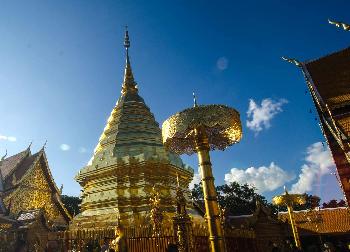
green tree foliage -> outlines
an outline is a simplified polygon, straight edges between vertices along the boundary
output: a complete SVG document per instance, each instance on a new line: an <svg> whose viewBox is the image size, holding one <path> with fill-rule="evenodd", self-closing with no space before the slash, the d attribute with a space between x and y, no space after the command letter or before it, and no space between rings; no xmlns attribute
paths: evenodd
<svg viewBox="0 0 350 252"><path fill-rule="evenodd" d="M264 196L257 194L255 188L251 187L247 184L241 185L236 182L231 182L233 183L217 186L218 199L220 206L225 208L229 215L239 215L250 214L254 212L256 208L256 200L260 201L263 205L268 206L267 201Z"/></svg>
<svg viewBox="0 0 350 252"><path fill-rule="evenodd" d="M70 214L73 216L77 215L80 211L79 204L80 206L81 200L79 197L65 195L61 195L61 198L62 202Z"/></svg>
<svg viewBox="0 0 350 252"><path fill-rule="evenodd" d="M331 208L344 207L346 206L346 202L344 200L340 200L339 202L335 199L333 199L328 202L324 202L322 205L323 208Z"/></svg>
<svg viewBox="0 0 350 252"><path fill-rule="evenodd" d="M251 187L247 184L241 185L236 182L231 182L233 183L217 186L216 188L218 195L218 200L221 207L226 209L226 212L230 215L238 215L251 214L255 211L256 207L256 200L258 200L264 205L270 208L274 214L277 209L269 203L267 201L264 196L257 194L255 188ZM201 182L200 184L195 184L191 192L193 200L199 203L203 203L204 200Z"/></svg>

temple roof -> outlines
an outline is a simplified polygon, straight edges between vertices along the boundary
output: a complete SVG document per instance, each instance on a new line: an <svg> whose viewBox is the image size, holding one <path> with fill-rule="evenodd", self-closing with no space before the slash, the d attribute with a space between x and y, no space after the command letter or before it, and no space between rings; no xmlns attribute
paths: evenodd
<svg viewBox="0 0 350 252"><path fill-rule="evenodd" d="M319 94L324 102L333 108L334 107L342 106L346 104L350 106L350 73L349 69L350 61L350 48L345 49L321 58L316 60L310 61L305 64L307 70L311 76L314 84Z"/></svg>
<svg viewBox="0 0 350 252"><path fill-rule="evenodd" d="M349 181L350 177L350 47L334 53L320 58L316 60L300 63L300 65L306 78L307 84L320 119L320 126L329 146L336 165L342 189L346 197L347 202L350 203L350 185Z"/></svg>
<svg viewBox="0 0 350 252"><path fill-rule="evenodd" d="M349 209L345 207L340 207L338 208L329 208L309 211L309 210L298 211L294 211L295 220L297 227L301 229L303 234L308 233L321 233L325 234L338 233L343 233L350 232L350 216ZM279 212L279 219L287 223L289 220L288 212Z"/></svg>
<svg viewBox="0 0 350 252"><path fill-rule="evenodd" d="M111 113L103 132L95 149L94 154L88 165L81 170L78 176L89 171L116 164L122 159L124 163L131 159L135 159L144 162L148 160L159 160L163 162L171 164L180 168L187 168L182 161L177 155L167 152L164 147L162 141L162 137L158 122L156 122L155 117L138 92L138 88L134 79L129 56L129 50L130 44L128 32L126 32L124 45L126 49L126 61L123 81L121 95Z"/></svg>
<svg viewBox="0 0 350 252"><path fill-rule="evenodd" d="M52 197L57 207L67 221L68 222L71 218L60 199L59 190L56 185L52 176L47 160L44 148L43 148L38 152L32 155L29 146L26 150L14 155L4 159L0 161L0 170L3 175L4 185L4 192L0 192L2 198L5 194L5 196L20 186L22 180L29 171L33 169L38 162L40 162L44 165L40 165L46 178L51 190L53 197Z"/></svg>
<svg viewBox="0 0 350 252"><path fill-rule="evenodd" d="M27 149L14 155L0 161L0 169L4 180L5 179L6 179L19 164L29 155L30 155L30 150L28 147Z"/></svg>

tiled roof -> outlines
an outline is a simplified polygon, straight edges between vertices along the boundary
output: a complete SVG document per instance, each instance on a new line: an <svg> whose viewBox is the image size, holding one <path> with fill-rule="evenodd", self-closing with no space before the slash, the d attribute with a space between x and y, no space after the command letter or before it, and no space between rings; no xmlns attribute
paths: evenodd
<svg viewBox="0 0 350 252"><path fill-rule="evenodd" d="M17 181L19 181L27 171L33 164L33 163L36 159L40 153L41 152L35 153L37 154L27 156L24 158L22 160L20 164L16 166L16 167L12 173L13 174L15 175ZM8 190L11 186L12 188L12 176L8 176L5 180L4 187L5 185L5 190Z"/></svg>
<svg viewBox="0 0 350 252"><path fill-rule="evenodd" d="M295 211L294 214L297 226L303 231L314 233L321 233L325 234L334 233L344 233L350 231L350 213L348 208L344 207L340 207L338 208L330 208L317 210L307 211ZM288 213L286 212L279 213L279 218L283 221L289 221Z"/></svg>
<svg viewBox="0 0 350 252"><path fill-rule="evenodd" d="M350 94L350 88L349 84L350 78L350 71L349 67L350 61L350 47L340 51L311 62L307 62L306 65L307 70L311 76L313 82L316 87L318 92L324 101L326 103L332 107L340 103L349 102Z"/></svg>
<svg viewBox="0 0 350 252"><path fill-rule="evenodd" d="M26 150L19 153L9 157L1 161L0 162L0 168L3 178L5 179L16 167L24 158L30 154L30 153L29 149Z"/></svg>

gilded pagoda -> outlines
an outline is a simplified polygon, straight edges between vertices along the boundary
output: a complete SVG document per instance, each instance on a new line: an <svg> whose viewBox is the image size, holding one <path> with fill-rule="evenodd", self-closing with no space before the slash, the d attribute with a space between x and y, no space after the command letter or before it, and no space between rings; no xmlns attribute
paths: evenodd
<svg viewBox="0 0 350 252"><path fill-rule="evenodd" d="M87 165L81 169L76 177L77 182L83 187L82 194L81 213L75 217L70 227L71 231L78 228L102 228L115 226L119 218L124 226L136 226L149 224L151 211L150 200L152 190L156 190L160 196L160 203L164 216L164 223L171 225L171 219L176 211L175 205L176 199L177 175L179 179L180 187L184 189L185 197L189 198L188 186L193 176L193 169L183 163L180 157L165 150L162 141L162 137L160 128L149 108L139 94L138 87L134 79L129 56L129 50L130 44L128 30L125 34L124 46L126 50L126 62L122 86L121 95L112 111L94 152L93 156ZM194 216L198 216L192 206L188 203L189 212Z"/></svg>

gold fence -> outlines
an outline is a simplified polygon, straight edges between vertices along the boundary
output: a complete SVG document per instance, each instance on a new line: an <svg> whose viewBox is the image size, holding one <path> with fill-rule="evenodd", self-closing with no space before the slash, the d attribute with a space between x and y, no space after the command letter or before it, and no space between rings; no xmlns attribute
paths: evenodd
<svg viewBox="0 0 350 252"><path fill-rule="evenodd" d="M141 226L139 227L129 227L124 229L124 233L127 240L128 251L133 252L166 252L169 245L172 244L176 244L176 238L172 227L163 227L159 236L154 236L152 226ZM108 228L106 229L87 229L66 231L51 233L49 233L48 241L56 242L59 249L59 251L70 251L74 250L79 251L84 251L89 246L94 248L103 244L104 239L114 240L114 228ZM231 249L228 251L245 251L256 252L256 241L254 232L252 230L236 229L228 229L225 230L226 238L225 237L226 245ZM192 246L191 251L196 252L204 252L209 251L208 231L206 226L194 225L192 234Z"/></svg>
<svg viewBox="0 0 350 252"><path fill-rule="evenodd" d="M94 251L93 249L100 247L103 243L105 239L112 240L115 238L114 233L114 228L107 228L105 229L85 229L64 231L52 232L47 233L47 238L43 239L41 244L37 244L28 244L28 248L33 248L38 245L39 251L44 251L45 247L50 243L54 245L56 252L83 251ZM138 227L131 227L125 228L124 232L127 239L128 252L166 252L170 244L176 244L177 238L172 227L163 227L159 236L154 236L152 226L140 226ZM252 230L242 229L233 229L225 228L225 238L226 246L230 249L227 251L237 252L242 251L257 252L255 235ZM192 245L190 251L193 252L205 252L209 251L208 231L206 226L200 225L193 225L191 236ZM8 233L0 232L0 251L6 252L11 251L15 244L17 236L15 232Z"/></svg>

